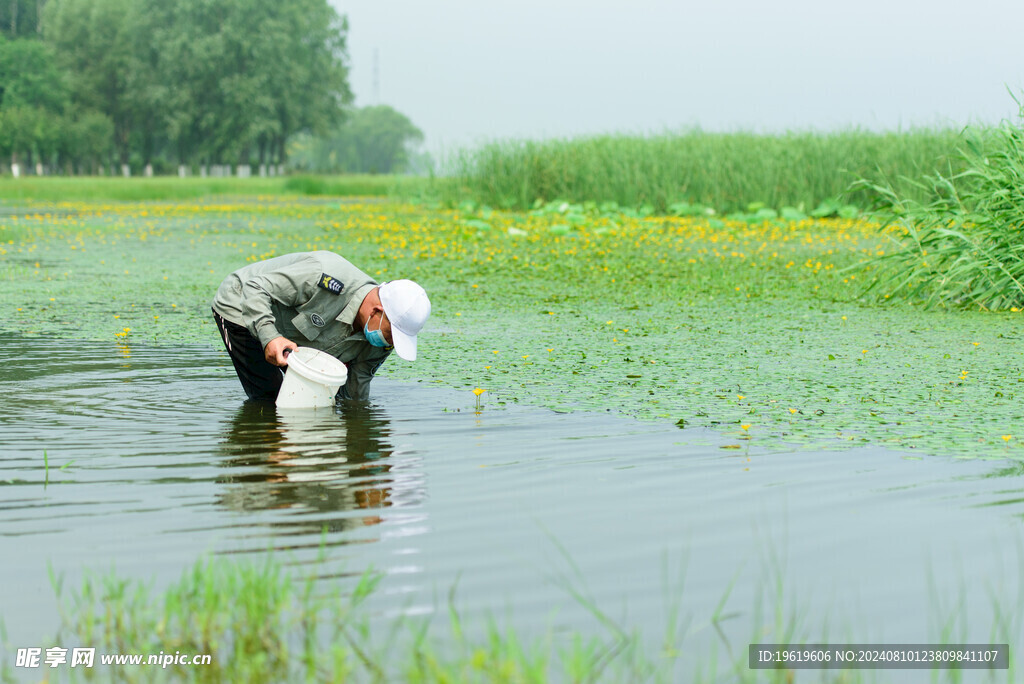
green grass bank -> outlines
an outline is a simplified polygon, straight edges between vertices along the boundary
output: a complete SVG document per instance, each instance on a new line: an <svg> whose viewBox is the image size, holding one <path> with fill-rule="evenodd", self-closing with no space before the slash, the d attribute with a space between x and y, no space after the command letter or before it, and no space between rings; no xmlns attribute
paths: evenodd
<svg viewBox="0 0 1024 684"><path fill-rule="evenodd" d="M914 178L936 170L949 171L961 139L957 129L919 129L880 133L853 129L834 133L794 132L777 135L694 131L650 136L611 135L538 141L499 141L461 152L452 162L451 172L458 182L444 189L450 199L470 199L493 207L527 209L537 200L612 201L627 207L650 206L664 214L673 203L690 202L729 212L744 210L749 203L758 202L775 209L803 206L806 211L843 194L858 177L874 180L891 179L911 193L915 189L897 180L903 176ZM875 198L867 188L850 193L848 201L866 208Z"/></svg>
<svg viewBox="0 0 1024 684"><path fill-rule="evenodd" d="M120 201L185 200L208 198L268 196L409 197L422 193L429 181L422 177L383 175L293 175L274 177L185 177L48 177L28 176L15 179L9 176L0 178L0 199L26 201L108 200Z"/></svg>

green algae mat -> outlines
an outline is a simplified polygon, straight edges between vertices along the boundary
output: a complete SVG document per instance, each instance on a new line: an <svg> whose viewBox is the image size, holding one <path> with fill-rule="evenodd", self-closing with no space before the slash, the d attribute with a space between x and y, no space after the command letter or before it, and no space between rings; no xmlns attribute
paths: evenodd
<svg viewBox="0 0 1024 684"><path fill-rule="evenodd" d="M1023 389L1020 312L925 310L908 304L864 299L866 273L855 265L884 252L889 241L876 224L860 219L776 220L753 224L706 217L646 217L601 211L464 212L368 201L328 201L268 197L209 201L0 203L0 328L10 332L135 343L220 345L208 305L222 277L245 263L293 251L325 249L340 253L378 279L413 277L430 292L434 314L421 338L421 359L411 364L393 357L380 371L386 376L478 390L484 411L512 401L563 410L605 410L681 426L715 426L740 449L838 449L870 442L913 453L946 454L962 458L1018 459L1024 456L1020 401L1015 398Z"/></svg>

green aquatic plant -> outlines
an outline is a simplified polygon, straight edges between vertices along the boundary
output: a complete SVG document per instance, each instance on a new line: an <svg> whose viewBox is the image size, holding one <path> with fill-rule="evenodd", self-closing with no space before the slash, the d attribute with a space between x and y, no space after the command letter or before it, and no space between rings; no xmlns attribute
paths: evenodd
<svg viewBox="0 0 1024 684"><path fill-rule="evenodd" d="M48 487L50 470L48 455L47 451L45 449L43 458L44 462L44 489ZM75 461L74 459L58 467L58 471L64 472L71 468Z"/></svg>
<svg viewBox="0 0 1024 684"><path fill-rule="evenodd" d="M110 669L104 674L120 681L351 681L449 682L454 681L541 681L570 681L596 681L617 660L623 661L613 680L639 666L635 660L620 658L626 645L636 646L636 638L608 621L605 625L617 630L613 642L576 636L564 646L549 634L539 641L523 639L491 618L482 634L466 627L454 603L455 586L449 593L450 641L443 645L431 632L430 623L396 618L383 642L375 637L365 605L383 575L367 570L348 591L317 592L312 578L294 583L276 560L269 556L260 564L201 559L168 589L159 592L151 585L121 578L117 574L87 575L78 591L67 602L61 577L50 576L60 603L63 625L59 639L74 639L94 645L99 652L212 654L209 666L171 666L164 670Z"/></svg>
<svg viewBox="0 0 1024 684"><path fill-rule="evenodd" d="M763 201L766 207L817 207L844 195L854 178L912 177L948 166L958 143L957 130L916 130L883 133L855 130L828 133L792 132L776 135L762 135L746 132L716 133L694 130L656 135L604 135L568 139L498 141L463 151L452 162L454 181L441 191L451 205L467 198L494 207L528 209L539 199L550 201L560 197L569 202L614 202L623 207L650 207L652 213L696 212L695 207L711 207L727 213L739 212L752 201ZM849 202L865 206L872 198L871 188L860 187L847 197ZM900 184L900 189L916 194L914 186ZM837 205L828 215L832 215L845 205Z"/></svg>
<svg viewBox="0 0 1024 684"><path fill-rule="evenodd" d="M457 579L447 592L446 606L430 614L448 618L437 625L433 618L381 617L371 603L384 575L369 569L345 587L316 579L315 567L304 579L294 577L270 554L257 563L220 558L202 558L165 589L115 573L86 573L79 589L66 594L64 577L49 570L63 625L53 643L87 643L100 653L211 655L211 663L202 666L173 664L164 668L97 665L86 674L109 681L158 682L402 681L429 684L448 682L615 682L628 681L760 684L787 684L794 681L794 670L751 670L748 666L749 643L802 644L831 642L827 617L820 627L811 624L799 591L788 582L785 555L774 543L765 547L768 572L758 582L753 611L736 611L728 604L743 567L736 569L710 615L700 620L686 610L686 558L674 564L663 558L662 579L666 622L663 637L650 641L599 605L570 554L554 541L565 568L551 577L592 619L592 625L577 624L570 633L549 628L530 638L488 616L481 625L464 617L456 601ZM992 587L991 643L1017 644L1021 633L1021 590L1009 597L1003 587ZM934 639L940 644L967 641L964 598L940 596L935 592ZM797 680L839 684L858 684L879 679L871 670L808 670ZM752 618L750 635L737 643L724 630L728 623L749 612ZM1017 682L1016 659L1011 655L1010 670L989 672L988 682ZM956 670L932 670L933 682L960 682L962 674ZM859 643L858 636L848 630L832 642ZM697 651L695 637L706 635Z"/></svg>
<svg viewBox="0 0 1024 684"><path fill-rule="evenodd" d="M982 132L967 131L960 151L963 171L931 175L913 183L929 201L901 194L890 185L861 181L861 187L870 187L881 199L880 214L894 247L869 265L875 270L869 290L881 296L899 296L934 306L975 307L987 310L1024 309L1024 130L1024 108L1019 119Z"/></svg>
<svg viewBox="0 0 1024 684"><path fill-rule="evenodd" d="M316 596L312 578L296 585L275 560L268 556L261 564L200 560L176 583L159 593L146 583L123 579L112 572L106 575L88 574L68 605L63 594L63 578L51 576L51 583L61 602L62 633L58 638L74 636L104 652L214 654L210 666L170 667L160 675L166 679L198 681L294 681L293 677L323 681L345 679L361 649L356 645L342 646L350 632L353 610L371 594L380 576L368 570L348 596ZM150 681L153 672L124 670L110 671L121 681ZM321 630L334 636L330 640L318 635Z"/></svg>
<svg viewBox="0 0 1024 684"><path fill-rule="evenodd" d="M468 202L464 210L444 211L405 204L338 202L280 197L209 202L77 203L23 205L0 218L0 226L18 225L24 239L0 246L0 316L7 331L117 342L128 327L132 345L219 344L206 302L225 274L246 262L292 251L327 248L343 254L378 279L412 276L437 298L437 308L424 334L425 352L416 364L385 363L382 376L404 380L428 380L469 391L481 385L508 402L527 402L561 411L598 410L728 432L756 416L758 449L830 449L869 444L970 457L1020 458L1024 442L1002 440L1015 422L1019 373L1010 340L1019 324L1011 313L1002 318L962 311L952 318L902 303L885 307L860 298L864 274L841 269L868 259L887 245L877 226L863 217L736 222L716 216L635 216L610 203L543 203L530 212L503 212ZM494 228L485 232L462 224L479 216ZM112 345L112 353L128 359L129 347ZM958 381L963 369L970 369L970 382ZM585 215L583 223L570 223L569 215Z"/></svg>

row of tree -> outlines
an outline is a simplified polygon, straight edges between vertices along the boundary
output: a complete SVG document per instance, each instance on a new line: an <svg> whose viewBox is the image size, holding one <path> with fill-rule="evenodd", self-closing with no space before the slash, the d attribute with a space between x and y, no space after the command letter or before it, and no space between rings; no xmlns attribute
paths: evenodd
<svg viewBox="0 0 1024 684"><path fill-rule="evenodd" d="M13 164L35 161L41 164L46 159L50 164L60 159L77 161L79 165L87 164L93 169L111 152L114 131L111 119L101 111L85 109L75 112L69 105L68 93L54 60L52 48L38 40L22 39L14 41L0 40L0 154L10 158Z"/></svg>
<svg viewBox="0 0 1024 684"><path fill-rule="evenodd" d="M40 34L42 30L42 10L47 0L6 0L0 4L0 29L7 37L31 36Z"/></svg>
<svg viewBox="0 0 1024 684"><path fill-rule="evenodd" d="M348 24L325 0L8 0L0 15L0 155L22 165L39 165L62 172L93 172L108 165L154 166L159 170L207 164L284 164L288 158L288 141L300 132L326 141L348 127L353 97L349 86L346 46Z"/></svg>
<svg viewBox="0 0 1024 684"><path fill-rule="evenodd" d="M296 169L318 173L348 172L369 174L401 172L424 174L433 170L433 161L428 153L416 148L424 139L423 133L405 115L386 105L377 105L354 110L347 116L343 124L326 136L303 134L295 136L290 147L290 166Z"/></svg>

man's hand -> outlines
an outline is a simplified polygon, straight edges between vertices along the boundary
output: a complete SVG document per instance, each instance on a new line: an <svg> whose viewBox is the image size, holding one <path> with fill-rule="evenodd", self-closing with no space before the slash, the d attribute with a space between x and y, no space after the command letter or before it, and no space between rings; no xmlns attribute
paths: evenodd
<svg viewBox="0 0 1024 684"><path fill-rule="evenodd" d="M271 340L265 347L265 357L268 362L274 365L281 367L286 366L287 362L285 354L285 350L292 350L296 349L298 345L282 336L280 336Z"/></svg>

